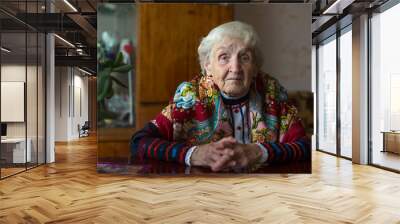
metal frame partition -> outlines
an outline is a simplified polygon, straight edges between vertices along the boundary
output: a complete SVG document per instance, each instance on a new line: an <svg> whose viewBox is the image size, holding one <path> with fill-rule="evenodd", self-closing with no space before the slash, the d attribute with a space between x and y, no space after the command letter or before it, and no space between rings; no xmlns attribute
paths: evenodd
<svg viewBox="0 0 400 224"><path fill-rule="evenodd" d="M335 156L349 160L353 160L350 158L342 155L341 150L341 131L340 102L341 104L340 93L341 68L340 63L340 37L345 33L351 31L351 17L345 17L341 25L335 24L333 33L331 29L331 35L322 34L326 36L323 39L319 40L316 46L316 98L317 96L316 105L316 122L317 120L316 128L317 132L316 141L316 150L322 152ZM319 122L319 114L320 110L319 99L320 94L319 91L320 80L319 67L319 58L320 60L319 50L321 43L329 41L336 41L336 120L336 153L329 152L323 149L320 149L319 136L320 127ZM335 34L334 40L332 38ZM329 40L330 38L333 40Z"/></svg>
<svg viewBox="0 0 400 224"><path fill-rule="evenodd" d="M47 33L40 31L17 18L11 13L4 9L0 6L0 12L6 15L16 22L20 23L25 28L19 32L10 32L0 29L0 46L3 46L2 39L4 33L16 33L25 35L24 43L25 57L25 74L24 97L24 126L25 137L24 135L25 143L25 164L24 169L5 176L3 170L0 162L0 180L4 179L26 171L47 163L47 152L46 154L47 143L46 138L47 134L47 130L46 128L47 124L46 120L47 116L46 112L47 80L47 41L46 39ZM27 89L28 77L28 33L33 35L36 39L34 45L36 44L34 52L36 56L36 61L33 62L36 69L35 74L36 86L33 87L36 88L35 93L34 92L36 103L36 122L32 123L37 127L33 127L36 131L35 136L31 137L36 140L36 162L28 164L28 113L27 109L28 93ZM41 76L42 86L44 89L40 97L39 94L39 41L43 44L41 52L42 65ZM31 3L36 4L36 12L39 13L39 3L47 4L47 0L38 1L40 0L30 1L26 0L20 2L25 5L25 21L27 21L28 6L28 2ZM42 161L39 160L39 121L43 123L42 130L42 141L41 150L43 153ZM0 81L2 81L2 74L3 58L0 53ZM39 97L43 98L41 100L43 105L41 106L43 110L44 115L39 113ZM0 158L2 158L2 146L0 143ZM39 34L44 34L41 39ZM1 122L1 114L0 116L0 124ZM45 9L47 13L47 6ZM0 92L0 98L1 96L1 90ZM1 22L0 26L2 26Z"/></svg>

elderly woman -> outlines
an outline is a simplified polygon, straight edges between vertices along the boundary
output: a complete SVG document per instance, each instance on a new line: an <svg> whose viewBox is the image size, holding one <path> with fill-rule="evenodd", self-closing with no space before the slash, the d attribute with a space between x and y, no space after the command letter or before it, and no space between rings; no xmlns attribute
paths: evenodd
<svg viewBox="0 0 400 224"><path fill-rule="evenodd" d="M275 79L259 71L262 59L258 45L260 40L251 25L236 21L223 24L215 28L201 41L198 52L202 74L189 82L184 82L179 85L170 104L141 130L134 134L131 140L131 148L133 156L138 156L142 159L154 159L181 163L190 166L198 166L209 167L213 171L218 171L241 168L253 170L263 164L278 162L285 162L310 158L310 142L298 117L296 108L288 104L285 90Z"/></svg>

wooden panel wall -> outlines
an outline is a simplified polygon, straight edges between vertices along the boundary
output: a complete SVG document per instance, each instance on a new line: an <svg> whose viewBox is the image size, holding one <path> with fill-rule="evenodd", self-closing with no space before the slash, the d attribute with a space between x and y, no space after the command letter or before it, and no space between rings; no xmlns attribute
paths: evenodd
<svg viewBox="0 0 400 224"><path fill-rule="evenodd" d="M140 128L165 107L175 91L178 84L183 81L188 81L200 73L200 68L198 60L197 51L201 38L208 34L211 29L218 25L233 19L233 10L232 6L212 4L141 4L139 10L139 19L137 69L137 122L137 128Z"/></svg>

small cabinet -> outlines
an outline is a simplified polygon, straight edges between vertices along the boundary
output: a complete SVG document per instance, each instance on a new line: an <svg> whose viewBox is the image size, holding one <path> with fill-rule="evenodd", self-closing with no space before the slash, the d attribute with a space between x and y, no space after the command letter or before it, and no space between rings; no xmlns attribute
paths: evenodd
<svg viewBox="0 0 400 224"><path fill-rule="evenodd" d="M390 152L400 154L400 133L399 131L395 132L396 131L393 131L389 132L382 132L383 134L383 152Z"/></svg>

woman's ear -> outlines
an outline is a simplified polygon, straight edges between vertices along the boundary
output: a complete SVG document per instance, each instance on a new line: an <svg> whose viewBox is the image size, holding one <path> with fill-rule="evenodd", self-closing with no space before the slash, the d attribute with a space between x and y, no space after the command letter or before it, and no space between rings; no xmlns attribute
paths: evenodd
<svg viewBox="0 0 400 224"><path fill-rule="evenodd" d="M211 69L211 65L209 61L210 60L207 60L204 65L205 71L207 76L211 76L212 74Z"/></svg>

